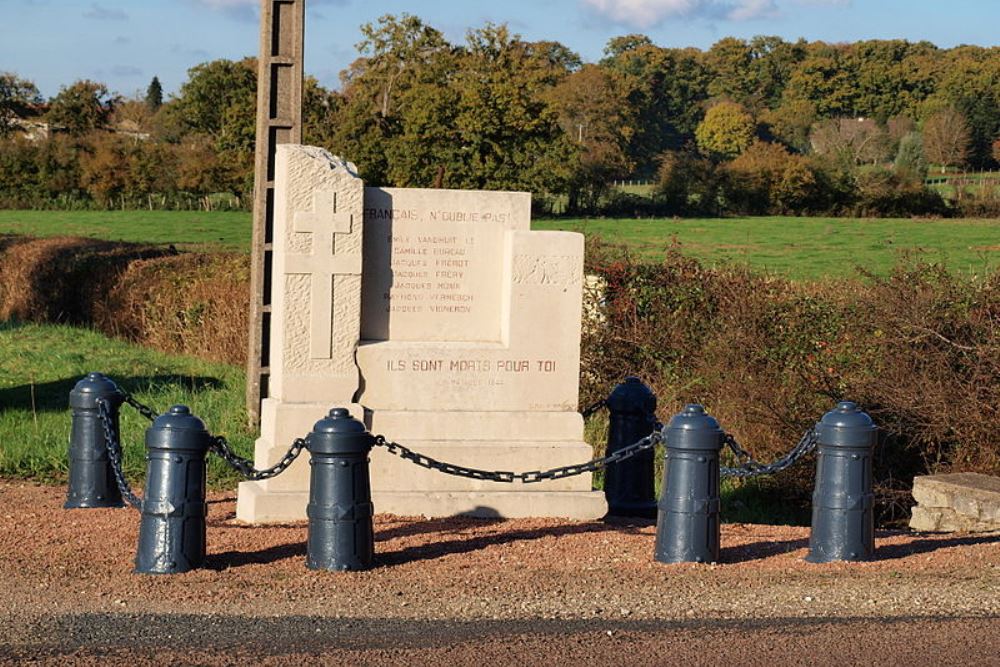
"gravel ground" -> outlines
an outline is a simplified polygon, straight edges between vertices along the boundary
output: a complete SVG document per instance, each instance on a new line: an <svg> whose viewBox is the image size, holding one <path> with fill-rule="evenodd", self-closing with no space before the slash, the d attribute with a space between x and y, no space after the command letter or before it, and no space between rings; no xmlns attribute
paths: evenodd
<svg viewBox="0 0 1000 667"><path fill-rule="evenodd" d="M377 568L365 573L318 573L304 568L306 526L246 527L235 522L232 494L215 495L210 506L208 567L185 575L154 577L131 573L139 519L134 510L62 510L66 489L0 480L0 663L83 664L286 664L308 662L423 665L613 663L617 665L710 664L738 661L745 664L860 665L1000 664L1000 535L937 535L887 531L877 536L877 562L816 565L805 563L808 528L730 524L724 526L721 564L663 566L652 561L654 526L551 520L491 520L376 517Z"/></svg>

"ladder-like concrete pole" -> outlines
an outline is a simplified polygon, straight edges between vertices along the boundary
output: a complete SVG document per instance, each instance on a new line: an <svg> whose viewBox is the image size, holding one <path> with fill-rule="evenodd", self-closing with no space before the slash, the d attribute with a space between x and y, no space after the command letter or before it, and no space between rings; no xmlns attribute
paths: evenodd
<svg viewBox="0 0 1000 667"><path fill-rule="evenodd" d="M261 0L261 22L258 81L255 175L251 262L251 285L248 352L247 357L247 412L252 425L259 424L261 401L268 396L270 319L270 303L274 209L274 164L277 145L288 143L301 143L305 12L305 0Z"/></svg>

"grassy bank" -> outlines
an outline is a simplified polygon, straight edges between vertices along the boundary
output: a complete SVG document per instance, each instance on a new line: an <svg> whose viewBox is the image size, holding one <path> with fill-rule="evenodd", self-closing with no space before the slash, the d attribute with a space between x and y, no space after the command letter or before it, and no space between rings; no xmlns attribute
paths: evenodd
<svg viewBox="0 0 1000 667"><path fill-rule="evenodd" d="M77 381L91 371L101 371L113 377L121 387L142 402L161 411L176 403L188 404L204 420L212 432L226 436L243 456L251 453L253 436L245 426L244 395L244 375L241 368L182 356L170 355L112 339L88 330L63 326L0 324L0 476L63 482L67 471L67 446L71 422L67 396ZM148 423L127 405L122 410L122 430L127 474L135 481L144 475L143 433ZM214 459L208 475L214 485L232 487L237 478Z"/></svg>
<svg viewBox="0 0 1000 667"><path fill-rule="evenodd" d="M1000 267L1000 220L942 220L757 217L722 219L585 219L536 220L533 228L543 230L562 229L600 237L606 242L627 245L639 259L653 261L663 259L664 249L676 243L682 252L713 265L731 261L797 279L853 276L858 266L886 276L902 251L921 252L924 260L939 263L958 273L980 273ZM108 212L0 211L0 232L38 236L69 235L147 243L173 244L179 248L216 248L246 252L250 244L250 215L237 212L112 211Z"/></svg>

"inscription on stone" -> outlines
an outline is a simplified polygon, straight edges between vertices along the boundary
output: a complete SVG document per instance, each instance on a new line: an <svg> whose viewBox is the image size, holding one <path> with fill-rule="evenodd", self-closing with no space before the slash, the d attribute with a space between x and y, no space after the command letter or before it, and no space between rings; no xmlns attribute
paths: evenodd
<svg viewBox="0 0 1000 667"><path fill-rule="evenodd" d="M504 233L510 229L526 229L530 223L521 201L504 193L485 193L474 202L466 193L444 190L411 190L366 188L364 218L366 232L363 295L362 338L366 340L499 342L501 338L501 304L503 287Z"/></svg>

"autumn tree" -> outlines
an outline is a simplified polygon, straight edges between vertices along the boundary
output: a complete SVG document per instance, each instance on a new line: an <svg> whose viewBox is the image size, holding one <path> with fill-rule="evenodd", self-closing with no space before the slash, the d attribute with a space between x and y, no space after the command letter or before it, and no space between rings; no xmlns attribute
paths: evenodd
<svg viewBox="0 0 1000 667"><path fill-rule="evenodd" d="M924 152L928 161L933 164L940 165L943 173L947 167L961 167L965 165L969 155L970 139L969 129L964 116L954 108L947 108L929 117L924 123L922 130Z"/></svg>
<svg viewBox="0 0 1000 667"><path fill-rule="evenodd" d="M751 115L740 105L733 102L724 101L717 104L709 109L704 119L698 126L695 133L699 149L707 155L722 158L732 158L743 152L754 140L755 124Z"/></svg>
<svg viewBox="0 0 1000 667"><path fill-rule="evenodd" d="M837 118L819 122L815 125L810 136L812 148L816 154L829 157L849 167L864 164L872 164L890 159L891 153L891 143L885 130L875 120L863 118Z"/></svg>
<svg viewBox="0 0 1000 667"><path fill-rule="evenodd" d="M809 151L811 146L809 136L813 125L816 121L817 117L816 109L813 103L807 100L793 100L784 100L777 108L767 110L762 113L761 119L773 137L788 147L798 152L805 153Z"/></svg>
<svg viewBox="0 0 1000 667"><path fill-rule="evenodd" d="M8 135L12 129L14 119L28 115L35 106L41 104L42 99L37 88L33 82L19 77L12 72L0 72L0 137Z"/></svg>
<svg viewBox="0 0 1000 667"><path fill-rule="evenodd" d="M781 145L761 141L757 141L736 158L724 166L726 199L736 212L747 214L784 214L815 209L822 200L820 184L816 172L805 157L792 154Z"/></svg>
<svg viewBox="0 0 1000 667"><path fill-rule="evenodd" d="M627 101L622 81L616 73L595 65L585 65L580 70L573 72L551 90L550 99L559 116L559 122L566 135L578 145L579 161L569 185L569 211L593 209L611 181L629 175L635 164L628 153L629 143L634 132L635 120Z"/></svg>
<svg viewBox="0 0 1000 667"><path fill-rule="evenodd" d="M111 95L105 84L87 80L80 80L69 86L61 88L59 93L50 101L47 119L53 126L63 129L73 136L81 136L94 130L106 127L119 99Z"/></svg>

